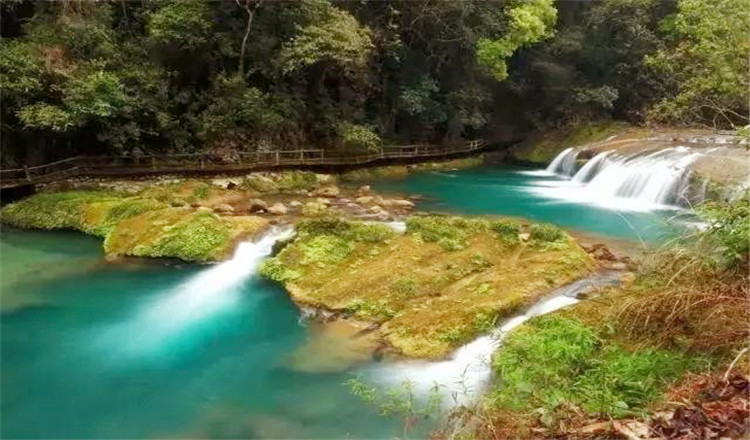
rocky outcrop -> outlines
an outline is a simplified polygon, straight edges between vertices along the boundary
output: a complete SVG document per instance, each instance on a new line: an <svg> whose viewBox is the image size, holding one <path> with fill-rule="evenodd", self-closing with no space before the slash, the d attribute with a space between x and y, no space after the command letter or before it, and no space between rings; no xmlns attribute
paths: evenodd
<svg viewBox="0 0 750 440"><path fill-rule="evenodd" d="M283 203L279 202L274 204L268 208L268 213L274 215L286 215L288 212L288 208Z"/></svg>

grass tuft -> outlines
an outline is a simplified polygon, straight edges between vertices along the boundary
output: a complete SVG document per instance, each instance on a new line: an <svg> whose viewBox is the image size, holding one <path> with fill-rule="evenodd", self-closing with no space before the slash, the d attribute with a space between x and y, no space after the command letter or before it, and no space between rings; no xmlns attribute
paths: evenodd
<svg viewBox="0 0 750 440"><path fill-rule="evenodd" d="M549 224L533 224L530 228L530 236L532 239L544 242L555 242L564 240L566 236L564 231L556 226Z"/></svg>

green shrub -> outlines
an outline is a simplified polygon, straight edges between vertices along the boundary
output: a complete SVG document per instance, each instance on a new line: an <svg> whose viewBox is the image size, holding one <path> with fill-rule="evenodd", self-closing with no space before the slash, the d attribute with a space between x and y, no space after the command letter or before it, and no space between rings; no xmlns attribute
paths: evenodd
<svg viewBox="0 0 750 440"><path fill-rule="evenodd" d="M380 136L370 127L362 125L349 123L342 123L339 128L339 132L345 147L349 149L358 150L364 150L372 152L380 151L382 143Z"/></svg>
<svg viewBox="0 0 750 440"><path fill-rule="evenodd" d="M556 226L549 224L533 224L530 228L530 237L535 240L546 242L551 242L562 241L565 237L565 232Z"/></svg>
<svg viewBox="0 0 750 440"><path fill-rule="evenodd" d="M708 203L700 207L698 211L707 221L709 228L706 232L707 237L719 245L722 256L730 266L747 260L750 253L750 191L745 190L743 194L731 202L718 203L714 202Z"/></svg>
<svg viewBox="0 0 750 440"><path fill-rule="evenodd" d="M415 296L417 292L417 285L416 281L410 278L400 278L392 283L390 287L390 291L395 294L401 297L407 298Z"/></svg>
<svg viewBox="0 0 750 440"><path fill-rule="evenodd" d="M502 242L508 245L517 245L520 241L519 236L521 229L519 224L505 220L501 220L499 221L495 221L490 224L490 228L497 233Z"/></svg>
<svg viewBox="0 0 750 440"><path fill-rule="evenodd" d="M530 412L541 408L545 414L551 414L562 404L575 405L600 416L618 418L638 414L660 397L663 389L678 378L688 369L703 366L702 360L688 357L680 353L653 349L630 351L598 338L593 329L578 321L553 315L548 315L534 320L508 337L493 359L493 368L498 375L490 399L495 407Z"/></svg>

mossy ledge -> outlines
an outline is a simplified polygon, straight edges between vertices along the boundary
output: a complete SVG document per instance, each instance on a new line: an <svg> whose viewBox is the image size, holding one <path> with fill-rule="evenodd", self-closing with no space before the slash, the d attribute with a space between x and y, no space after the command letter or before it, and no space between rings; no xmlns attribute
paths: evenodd
<svg viewBox="0 0 750 440"><path fill-rule="evenodd" d="M334 219L311 220L299 223L297 237L272 258L265 261L260 268L261 274L283 284L296 302L303 306L323 308L380 324L379 331L385 342L405 356L438 359L479 334L491 331L498 320L529 304L556 287L581 277L593 269L594 263L583 249L564 232L552 226L526 225L512 221L416 215L408 218L406 234L398 235L386 225Z"/></svg>
<svg viewBox="0 0 750 440"><path fill-rule="evenodd" d="M69 191L53 193L40 193L7 206L0 210L0 221L11 226L23 228L52 230L57 229L78 231L104 238L104 249L109 257L127 256L176 258L192 262L215 261L229 257L237 241L244 237L250 236L268 224L267 220L252 216L220 217L208 208L172 207L161 199L148 197L145 190L141 195L129 196L110 191Z"/></svg>

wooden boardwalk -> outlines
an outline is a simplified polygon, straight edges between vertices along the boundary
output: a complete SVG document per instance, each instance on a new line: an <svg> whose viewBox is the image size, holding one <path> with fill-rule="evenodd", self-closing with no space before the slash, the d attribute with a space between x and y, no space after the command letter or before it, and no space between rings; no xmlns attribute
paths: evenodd
<svg viewBox="0 0 750 440"><path fill-rule="evenodd" d="M38 166L13 169L0 169L0 188L10 188L51 182L76 177L127 176L200 173L209 174L232 173L278 168L289 168L319 166L349 166L366 165L388 160L412 160L447 157L474 152L483 149L488 144L483 140L473 140L461 144L449 145L427 145L427 144L385 147L378 152L356 155L345 155L319 149L260 152L233 152L229 155L208 153L131 156L78 156Z"/></svg>

